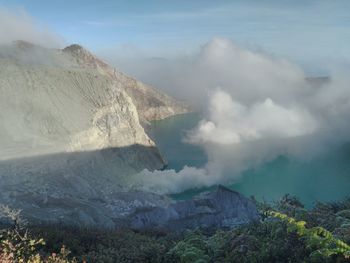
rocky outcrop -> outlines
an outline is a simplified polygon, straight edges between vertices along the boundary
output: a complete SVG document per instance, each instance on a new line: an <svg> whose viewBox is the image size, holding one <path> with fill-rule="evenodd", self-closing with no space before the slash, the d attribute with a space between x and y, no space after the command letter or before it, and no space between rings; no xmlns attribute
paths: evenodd
<svg viewBox="0 0 350 263"><path fill-rule="evenodd" d="M255 204L249 199L238 193L221 186L214 191L209 193L203 193L189 200L179 201L175 201L165 196L150 193L140 192L121 192L102 195L91 195L91 199L86 200L82 198L71 199L69 195L60 197L37 195L27 193L21 193L21 188L18 189L17 199L16 204L20 203L22 208L22 216L32 224L62 224L72 226L106 228L114 229L121 228L128 228L136 230L180 231L197 228L232 228L243 224L247 224L259 220L259 215ZM75 191L81 192L78 186ZM68 187L70 191L75 190ZM91 189L91 191L96 191L96 189Z"/></svg>
<svg viewBox="0 0 350 263"><path fill-rule="evenodd" d="M259 215L253 202L237 192L230 190L220 185L214 192L206 193L200 195L191 200L181 201L177 202L166 207L156 207L148 209L139 210L130 216L129 226L133 229L141 230L152 229L179 231L186 229L217 227L227 227L229 228L259 220Z"/></svg>

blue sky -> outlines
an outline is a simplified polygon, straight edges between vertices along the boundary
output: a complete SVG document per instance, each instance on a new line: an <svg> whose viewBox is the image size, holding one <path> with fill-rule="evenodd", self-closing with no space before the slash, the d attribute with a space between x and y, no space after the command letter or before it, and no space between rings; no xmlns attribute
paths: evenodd
<svg viewBox="0 0 350 263"><path fill-rule="evenodd" d="M6 1L0 0L0 6L12 10L23 10L35 19L39 23L45 25L64 38L67 43L79 43L98 53L102 50L113 49L120 51L122 46L132 46L145 52L152 56L169 56L194 50L214 37L222 37L231 39L242 46L262 50L268 53L285 57L307 67L320 67L322 61L331 61L343 62L350 59L350 1L344 0L325 1L321 0L275 0L244 0L232 1L220 0L216 1L208 0L176 0L171 1L163 0L102 0L98 1L86 0L67 1L47 0L16 0Z"/></svg>

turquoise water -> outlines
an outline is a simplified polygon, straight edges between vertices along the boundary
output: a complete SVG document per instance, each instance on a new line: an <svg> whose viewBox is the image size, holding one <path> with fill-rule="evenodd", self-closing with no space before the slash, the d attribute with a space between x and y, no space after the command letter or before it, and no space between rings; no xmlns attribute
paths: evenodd
<svg viewBox="0 0 350 263"><path fill-rule="evenodd" d="M185 143L183 140L185 133L195 127L200 119L199 115L195 113L190 113L173 117L160 121L156 121L152 123L152 128L150 132L150 135L157 145L168 164L167 168L176 170L177 171L181 170L186 165L200 168L207 163L207 158L204 151L200 147Z"/></svg>
<svg viewBox="0 0 350 263"><path fill-rule="evenodd" d="M232 189L236 190L248 196L252 195L261 200L264 199L268 201L276 200L287 193L298 196L308 207L316 201L325 201L325 202L338 200L350 195L350 145L344 145L344 146L308 162L292 159L285 156L281 156L270 162L262 165L260 167L243 172L241 178L234 184L227 186ZM184 165L191 166L200 167L206 164L207 160L206 154L200 147L188 144L182 141L185 132L195 127L200 119L198 114L190 113L192 114L181 115L152 123L152 132L151 136L156 142L162 154L168 162L168 169L174 169L179 172ZM187 198L203 190L204 189L194 189L175 196L177 198Z"/></svg>

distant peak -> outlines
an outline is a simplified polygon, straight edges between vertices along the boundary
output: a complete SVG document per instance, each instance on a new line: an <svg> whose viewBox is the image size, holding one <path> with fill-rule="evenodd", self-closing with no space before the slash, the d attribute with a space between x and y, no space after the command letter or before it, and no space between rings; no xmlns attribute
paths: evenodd
<svg viewBox="0 0 350 263"><path fill-rule="evenodd" d="M73 44L68 46L63 49L63 52L67 52L73 54L73 55L88 56L94 56L89 51L82 46L78 44Z"/></svg>
<svg viewBox="0 0 350 263"><path fill-rule="evenodd" d="M76 57L86 60L87 59L94 59L95 57L94 55L82 46L78 44L73 44L68 46L63 49L63 52L69 53Z"/></svg>
<svg viewBox="0 0 350 263"><path fill-rule="evenodd" d="M102 67L108 67L108 65L102 61L89 51L82 46L78 44L73 44L66 47L62 50L63 52L68 54L73 57L80 66L91 68Z"/></svg>
<svg viewBox="0 0 350 263"><path fill-rule="evenodd" d="M85 51L84 47L80 46L82 45L77 44L73 44L71 45L70 45L64 48L63 51L79 51L83 50Z"/></svg>

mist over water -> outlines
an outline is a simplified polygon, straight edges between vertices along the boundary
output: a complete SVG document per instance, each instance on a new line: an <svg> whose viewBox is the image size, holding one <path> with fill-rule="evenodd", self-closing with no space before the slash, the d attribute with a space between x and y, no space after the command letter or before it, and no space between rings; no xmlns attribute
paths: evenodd
<svg viewBox="0 0 350 263"><path fill-rule="evenodd" d="M282 155L270 161L264 163L254 168L244 170L239 177L236 176L235 182L227 185L231 188L240 192L248 196L253 196L260 200L264 200L271 201L276 200L286 194L296 195L308 206L312 205L317 201L326 201L326 202L338 200L350 195L350 144L343 144L342 146L330 149L312 160L298 159L286 155ZM201 117L196 113L191 113L152 123L152 137L156 142L162 153L168 161L168 165L167 169L173 169L178 172L182 170L184 166L190 166L199 168L205 166L208 160L205 151L197 145L192 145L183 141L183 137L187 131L196 126ZM202 190L210 189L210 186L190 189L173 196L178 199L187 198ZM225 176L230 177L229 173Z"/></svg>
<svg viewBox="0 0 350 263"><path fill-rule="evenodd" d="M349 130L350 93L348 87L349 79L345 67L335 69L328 78L309 79L300 67L282 58L278 58L261 52L249 50L238 46L230 40L217 38L202 46L199 51L191 57L183 58L167 63L173 70L165 67L152 75L156 82L166 68L169 86L178 97L188 98L191 104L200 114L191 121L186 117L180 121L182 117L156 125L159 137L154 139L169 162L168 171L144 171L130 179L131 186L142 190L169 194L180 193L190 189L210 187L217 184L231 185L245 193L267 198L274 198L286 193L297 194L311 202L319 197L318 190L329 200L348 193L344 186L348 186L347 165L347 154L341 149L350 141ZM279 172L279 164L285 172ZM317 165L326 163L327 166ZM328 163L329 158L334 161Z"/></svg>

